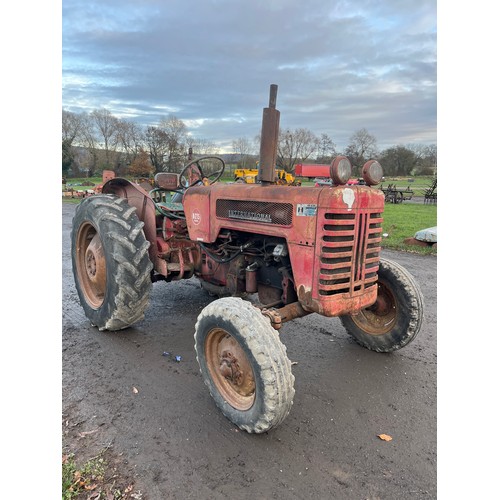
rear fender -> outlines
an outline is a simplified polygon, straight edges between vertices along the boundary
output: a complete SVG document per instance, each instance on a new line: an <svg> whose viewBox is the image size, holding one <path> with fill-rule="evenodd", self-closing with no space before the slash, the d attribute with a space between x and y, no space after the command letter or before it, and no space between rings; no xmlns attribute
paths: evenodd
<svg viewBox="0 0 500 500"><path fill-rule="evenodd" d="M156 231L156 211L154 203L149 194L141 186L134 184L127 180L122 178L114 178L104 184L102 190L102 194L112 194L126 199L129 205L136 208L138 217L144 224L144 231L146 239L151 243L148 251L151 261L156 265L157 256Z"/></svg>

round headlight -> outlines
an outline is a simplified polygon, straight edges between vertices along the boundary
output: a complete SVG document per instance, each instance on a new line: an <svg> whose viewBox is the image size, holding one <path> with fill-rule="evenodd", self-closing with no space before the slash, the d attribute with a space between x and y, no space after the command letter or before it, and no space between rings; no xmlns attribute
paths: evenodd
<svg viewBox="0 0 500 500"><path fill-rule="evenodd" d="M342 184L346 184L350 177L351 176L352 168L351 164L348 158L344 156L337 156L332 162L330 169L330 175L335 185Z"/></svg>
<svg viewBox="0 0 500 500"><path fill-rule="evenodd" d="M379 162L375 160L368 160L364 165L362 171L362 176L368 186L379 184L382 179L383 175L383 171L381 166Z"/></svg>

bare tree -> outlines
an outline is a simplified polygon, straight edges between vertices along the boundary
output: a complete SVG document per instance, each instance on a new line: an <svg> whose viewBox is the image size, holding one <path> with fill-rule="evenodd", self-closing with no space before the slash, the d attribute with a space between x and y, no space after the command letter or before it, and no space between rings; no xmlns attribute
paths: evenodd
<svg viewBox="0 0 500 500"><path fill-rule="evenodd" d="M117 127L116 134L118 147L123 153L120 163L124 165L131 165L140 152L144 150L143 132L140 126L133 122L119 119L117 122Z"/></svg>
<svg viewBox="0 0 500 500"><path fill-rule="evenodd" d="M149 154L150 160L156 173L166 170L169 170L165 162L168 152L168 148L167 133L157 127L149 126L146 130L144 136L145 144Z"/></svg>
<svg viewBox="0 0 500 500"><path fill-rule="evenodd" d="M166 168L171 172L179 171L182 167L186 152L187 127L184 122L173 115L170 116L161 120L158 128L166 134L167 155L166 162Z"/></svg>
<svg viewBox="0 0 500 500"><path fill-rule="evenodd" d="M320 163L330 163L336 155L336 146L332 139L325 133L322 133L318 141L317 155L316 160Z"/></svg>
<svg viewBox="0 0 500 500"><path fill-rule="evenodd" d="M239 164L241 168L246 168L250 157L253 153L253 147L251 142L247 138L241 137L237 139L232 141L232 147L233 151L239 155Z"/></svg>
<svg viewBox="0 0 500 500"><path fill-rule="evenodd" d="M104 168L111 168L116 157L115 153L118 143L117 130L118 132L118 119L112 115L110 111L106 109L101 109L97 110L94 110L90 115L96 129L99 139L99 143L104 153Z"/></svg>
<svg viewBox="0 0 500 500"><path fill-rule="evenodd" d="M97 167L97 155L98 149L97 138L95 133L93 121L89 115L85 113L81 114L82 125L80 139L80 143L85 150L85 154L81 154L78 162L81 169L85 171L89 177L92 177Z"/></svg>
<svg viewBox="0 0 500 500"><path fill-rule="evenodd" d="M68 141L71 146L73 143L79 136L81 132L82 128L82 120L81 115L77 114L64 110L62 112L62 141Z"/></svg>
<svg viewBox="0 0 500 500"><path fill-rule="evenodd" d="M280 130L278 142L277 161L278 166L284 169L288 172L292 171L295 164L306 161L318 148L319 140L309 129L300 128L295 130L285 129L284 131Z"/></svg>
<svg viewBox="0 0 500 500"><path fill-rule="evenodd" d="M422 163L421 173L426 175L429 174L437 174L437 144L432 144L427 146L425 154Z"/></svg>
<svg viewBox="0 0 500 500"><path fill-rule="evenodd" d="M434 144L429 145L417 144L411 144L406 147L411 150L415 153L417 159L416 164L416 173L422 175L431 175L436 172L437 164L437 146Z"/></svg>
<svg viewBox="0 0 500 500"><path fill-rule="evenodd" d="M82 172L91 177L101 168L119 168L132 164L142 148L147 152L155 173L162 171L179 172L188 157L188 148L192 147L193 157L218 154L219 149L215 143L204 139L196 138L190 135L183 121L174 116L162 119L158 127L150 126L144 131L136 123L118 119L105 109L99 109L89 113L76 114L63 109L62 116L62 152L63 176L71 169L73 176ZM300 128L295 130L288 129L280 130L277 155L277 166L291 172L297 163L305 161L315 155L316 161L327 164L337 154L334 142L328 135L323 133L318 137L308 129ZM386 171L398 172L406 176L410 171L422 175L434 174L437 169L437 146L433 145L417 145L395 146L384 151L382 161ZM344 152L350 159L358 175L361 167L369 159L378 157L376 138L365 129L361 129L353 134L347 147ZM256 135L254 142L245 138L235 139L232 143L233 150L239 155L241 166L248 167L253 155L260 147L260 136Z"/></svg>
<svg viewBox="0 0 500 500"><path fill-rule="evenodd" d="M369 159L374 158L378 155L376 138L364 128L357 131L350 137L350 141L344 153L350 160L353 166L355 175L359 175L364 163Z"/></svg>
<svg viewBox="0 0 500 500"><path fill-rule="evenodd" d="M71 112L64 110L62 112L62 172L65 177L68 173L70 168L75 167L76 152L74 146L82 130L82 121L81 116Z"/></svg>
<svg viewBox="0 0 500 500"><path fill-rule="evenodd" d="M219 152L219 147L214 143L206 139L201 139L188 135L186 138L186 142L185 144L187 149L191 148L193 152L193 157L199 156L210 155L217 155ZM187 155L184 159L187 160Z"/></svg>

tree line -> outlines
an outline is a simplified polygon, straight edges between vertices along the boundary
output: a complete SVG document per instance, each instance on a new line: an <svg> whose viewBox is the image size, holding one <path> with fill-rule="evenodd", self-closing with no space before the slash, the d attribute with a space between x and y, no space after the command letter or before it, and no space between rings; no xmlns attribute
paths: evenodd
<svg viewBox="0 0 500 500"><path fill-rule="evenodd" d="M105 169L114 170L118 175L149 176L162 171L179 172L189 159L205 155L217 155L221 149L213 142L192 136L184 122L173 114L161 119L157 126L142 127L133 121L118 118L106 109L100 109L87 113L76 113L62 110L62 172L64 177L89 177L100 174ZM335 156L342 154L349 158L353 166L353 175L358 176L363 165L369 158L379 159L387 176L429 175L435 174L437 166L437 145L398 145L379 151L376 138L364 128L353 133L346 148L340 152L332 139L326 134L317 135L309 129L301 128L296 129L282 128L279 132L277 155L277 166L291 173L297 163L330 163ZM241 168L255 168L260 146L260 136L256 135L253 139L242 137L232 140L232 154L226 156L230 163Z"/></svg>

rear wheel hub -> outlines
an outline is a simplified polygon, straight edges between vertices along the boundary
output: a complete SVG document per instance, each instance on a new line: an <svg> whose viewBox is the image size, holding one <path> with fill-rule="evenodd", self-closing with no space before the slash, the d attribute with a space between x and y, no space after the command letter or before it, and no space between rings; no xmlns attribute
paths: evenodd
<svg viewBox="0 0 500 500"><path fill-rule="evenodd" d="M82 290L86 297L88 302L92 307L97 308L101 306L104 299L106 288L106 263L104 251L100 237L94 227L90 224L85 224L80 227L77 239L77 253L76 261L77 271L79 275Z"/></svg>

